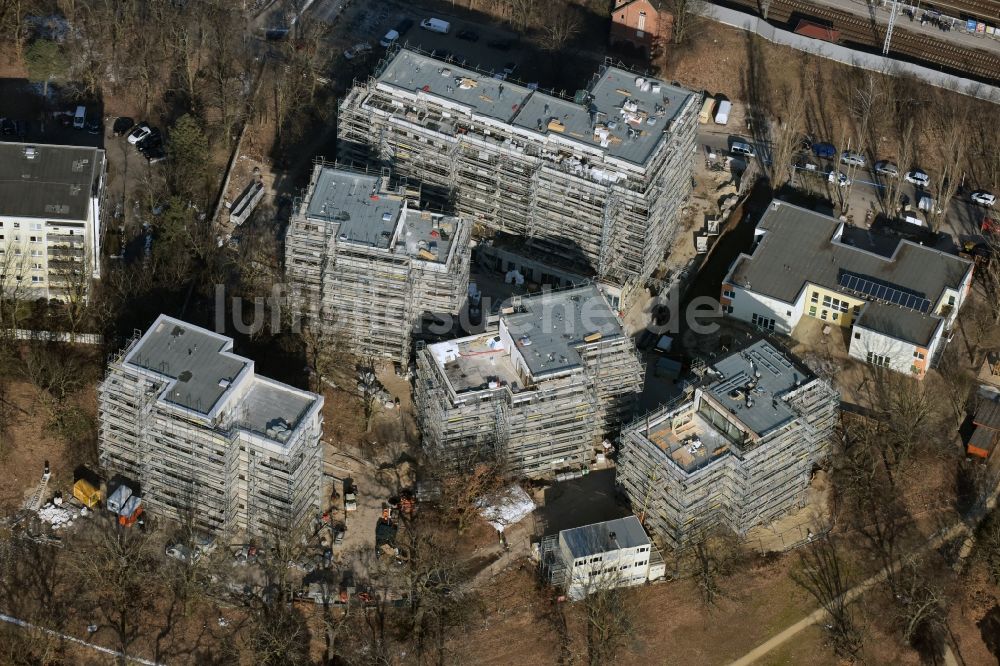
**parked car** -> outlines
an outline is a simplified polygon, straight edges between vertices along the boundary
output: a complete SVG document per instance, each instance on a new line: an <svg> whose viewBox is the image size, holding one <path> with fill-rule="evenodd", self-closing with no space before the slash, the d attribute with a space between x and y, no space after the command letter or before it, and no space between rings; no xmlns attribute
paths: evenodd
<svg viewBox="0 0 1000 666"><path fill-rule="evenodd" d="M165 152L161 146L158 145L143 152L143 154L151 165L165 161L167 156Z"/></svg>
<svg viewBox="0 0 1000 666"><path fill-rule="evenodd" d="M366 42L355 44L355 45L344 51L343 55L346 59L350 60L370 53L372 49L371 45Z"/></svg>
<svg viewBox="0 0 1000 666"><path fill-rule="evenodd" d="M752 158L756 156L754 148L749 144L742 142L733 142L730 150L732 153Z"/></svg>
<svg viewBox="0 0 1000 666"><path fill-rule="evenodd" d="M473 42L477 42L479 38L478 33L468 29L464 29L457 32L455 36L459 39L466 41Z"/></svg>
<svg viewBox="0 0 1000 666"><path fill-rule="evenodd" d="M837 152L836 147L829 143L822 142L812 144L812 150L817 157L824 158L832 158L836 156Z"/></svg>
<svg viewBox="0 0 1000 666"><path fill-rule="evenodd" d="M133 127L127 136L128 143L135 145L137 144L151 134L152 129L145 121Z"/></svg>
<svg viewBox="0 0 1000 666"><path fill-rule="evenodd" d="M113 126L112 131L114 136L122 136L128 133L134 127L135 123L133 119L129 117L117 117L113 122Z"/></svg>
<svg viewBox="0 0 1000 666"><path fill-rule="evenodd" d="M510 51L514 44L513 40L505 39L503 40L492 40L487 42L487 46L494 49L505 52Z"/></svg>
<svg viewBox="0 0 1000 666"><path fill-rule="evenodd" d="M440 19L432 18L421 20L420 27L426 30L443 34L447 34L450 30L450 23Z"/></svg>
<svg viewBox="0 0 1000 666"><path fill-rule="evenodd" d="M980 190L971 193L970 197L972 201L982 206L993 207L996 202L996 197L994 194Z"/></svg>
<svg viewBox="0 0 1000 666"><path fill-rule="evenodd" d="M828 180L830 183L834 183L841 187L846 187L851 185L852 181L844 174L838 171L831 171L828 176Z"/></svg>
<svg viewBox="0 0 1000 666"><path fill-rule="evenodd" d="M866 159L862 154L849 151L845 151L841 153L840 162L845 165L862 167L866 166Z"/></svg>
<svg viewBox="0 0 1000 666"><path fill-rule="evenodd" d="M875 163L875 171L877 174L895 178L899 178L899 171L897 166L891 162L882 160Z"/></svg>
<svg viewBox="0 0 1000 666"><path fill-rule="evenodd" d="M904 177L907 182L911 183L924 188L929 187L930 183L929 175L920 169L916 169L906 173Z"/></svg>
<svg viewBox="0 0 1000 666"><path fill-rule="evenodd" d="M400 36L400 34L397 30L393 29L388 31L378 44L384 48L388 48L398 40Z"/></svg>
<svg viewBox="0 0 1000 666"><path fill-rule="evenodd" d="M89 120L86 124L86 129L89 134L96 135L100 134L102 128L100 120Z"/></svg>
<svg viewBox="0 0 1000 666"><path fill-rule="evenodd" d="M134 145L142 154L151 149L162 145L162 136L159 129L155 128L147 128L150 130Z"/></svg>

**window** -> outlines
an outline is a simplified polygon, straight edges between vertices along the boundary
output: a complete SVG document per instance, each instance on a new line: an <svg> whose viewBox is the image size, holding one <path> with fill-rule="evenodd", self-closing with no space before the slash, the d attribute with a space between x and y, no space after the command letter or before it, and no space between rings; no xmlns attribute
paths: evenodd
<svg viewBox="0 0 1000 666"><path fill-rule="evenodd" d="M41 223L33 223L32 225L32 229L37 231L42 229L42 227Z"/></svg>
<svg viewBox="0 0 1000 666"><path fill-rule="evenodd" d="M854 338L857 339L861 339L861 335L860 332L855 332L854 334Z"/></svg>
<svg viewBox="0 0 1000 666"><path fill-rule="evenodd" d="M20 228L20 223L18 222L14 222L13 224L13 228L17 229Z"/></svg>
<svg viewBox="0 0 1000 666"><path fill-rule="evenodd" d="M821 311L821 319L823 320L827 320L828 318L828 311L824 309L824 310Z"/></svg>
<svg viewBox="0 0 1000 666"><path fill-rule="evenodd" d="M752 316L752 324L760 328L773 331L775 326L775 321L773 318L769 318L753 313Z"/></svg>
<svg viewBox="0 0 1000 666"><path fill-rule="evenodd" d="M860 315L861 306L862 305L855 305L853 308L853 313L856 317L859 313Z"/></svg>
<svg viewBox="0 0 1000 666"><path fill-rule="evenodd" d="M814 291L813 293L812 291L811 297L810 299L812 303L818 303L819 295L819 293Z"/></svg>
<svg viewBox="0 0 1000 666"><path fill-rule="evenodd" d="M638 18L637 29L639 33L641 33L645 30L646 18L646 13L641 11ZM640 38L643 35L639 34Z"/></svg>
<svg viewBox="0 0 1000 666"><path fill-rule="evenodd" d="M40 242L40 237L36 236L30 236L29 238L30 242L35 243Z"/></svg>
<svg viewBox="0 0 1000 666"><path fill-rule="evenodd" d="M826 295L823 298L823 306L827 308L831 307L832 303L832 300L830 296Z"/></svg>
<svg viewBox="0 0 1000 666"><path fill-rule="evenodd" d="M913 356L916 358L921 360L925 359L925 355L922 353L918 351L914 351Z"/></svg>
<svg viewBox="0 0 1000 666"><path fill-rule="evenodd" d="M878 355L870 351L867 354L867 363L881 367L889 367L889 356Z"/></svg>
<svg viewBox="0 0 1000 666"><path fill-rule="evenodd" d="M809 311L809 315L813 317L815 317L817 313L817 309L816 306L810 306Z"/></svg>
<svg viewBox="0 0 1000 666"><path fill-rule="evenodd" d="M32 282L40 282L44 279L40 276L35 275L31 276Z"/></svg>
<svg viewBox="0 0 1000 666"><path fill-rule="evenodd" d="M833 321L837 321L840 313L834 312L832 314L832 319Z"/></svg>
<svg viewBox="0 0 1000 666"><path fill-rule="evenodd" d="M955 300L956 300L954 295L950 295L948 298L948 305L953 306L955 305Z"/></svg>
<svg viewBox="0 0 1000 666"><path fill-rule="evenodd" d="M729 290L728 289L723 291L723 296L732 299L734 299L736 295L735 291Z"/></svg>

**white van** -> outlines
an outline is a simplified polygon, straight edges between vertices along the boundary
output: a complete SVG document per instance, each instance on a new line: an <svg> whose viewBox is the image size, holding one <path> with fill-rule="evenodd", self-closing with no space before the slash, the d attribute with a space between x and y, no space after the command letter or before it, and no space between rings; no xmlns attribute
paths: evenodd
<svg viewBox="0 0 1000 666"><path fill-rule="evenodd" d="M714 120L717 125L727 125L729 115L732 106L730 101L726 100L721 100L718 105Z"/></svg>
<svg viewBox="0 0 1000 666"><path fill-rule="evenodd" d="M76 129L82 129L85 127L86 111L84 106L78 106L75 112L73 122L73 127Z"/></svg>
<svg viewBox="0 0 1000 666"><path fill-rule="evenodd" d="M450 24L449 22L434 18L421 20L420 27L427 30L443 34L448 34L450 30Z"/></svg>

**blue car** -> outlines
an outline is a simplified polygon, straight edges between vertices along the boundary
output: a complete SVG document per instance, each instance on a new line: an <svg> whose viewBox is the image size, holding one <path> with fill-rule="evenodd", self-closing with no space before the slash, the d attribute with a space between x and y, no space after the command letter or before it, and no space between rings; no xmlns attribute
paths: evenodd
<svg viewBox="0 0 1000 666"><path fill-rule="evenodd" d="M817 143L812 146L813 153L818 157L823 158L832 158L836 156L837 152L836 147L829 143Z"/></svg>

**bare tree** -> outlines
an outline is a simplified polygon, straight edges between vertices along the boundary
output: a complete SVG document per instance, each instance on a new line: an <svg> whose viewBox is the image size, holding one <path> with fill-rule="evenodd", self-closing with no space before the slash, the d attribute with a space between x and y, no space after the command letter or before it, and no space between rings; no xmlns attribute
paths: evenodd
<svg viewBox="0 0 1000 666"><path fill-rule="evenodd" d="M583 607L586 625L587 662L592 666L614 663L621 650L635 632L636 605L629 588L619 587L611 580L607 584L597 582L580 603Z"/></svg>
<svg viewBox="0 0 1000 666"><path fill-rule="evenodd" d="M953 197L964 178L969 140L969 106L960 104L947 106L947 112L942 115L940 127L941 139L939 143L940 153L943 159L938 197L928 215L933 222L932 227L936 230L940 225Z"/></svg>
<svg viewBox="0 0 1000 666"><path fill-rule="evenodd" d="M551 52L556 52L561 50L579 34L581 27L579 19L571 6L551 5L547 13L547 17L543 24L541 45L544 50Z"/></svg>
<svg viewBox="0 0 1000 666"><path fill-rule="evenodd" d="M693 31L699 16L698 12L705 4L700 0L667 0L666 5L673 18L672 37L673 44L678 45L685 44Z"/></svg>
<svg viewBox="0 0 1000 666"><path fill-rule="evenodd" d="M804 550L800 556L799 567L792 575L793 580L813 597L827 613L830 619L829 623L825 625L830 635L835 652L845 658L853 658L861 648L862 636L854 621L849 608L846 594L850 587L846 573L843 568L838 550L834 542L828 538L815 542Z"/></svg>

